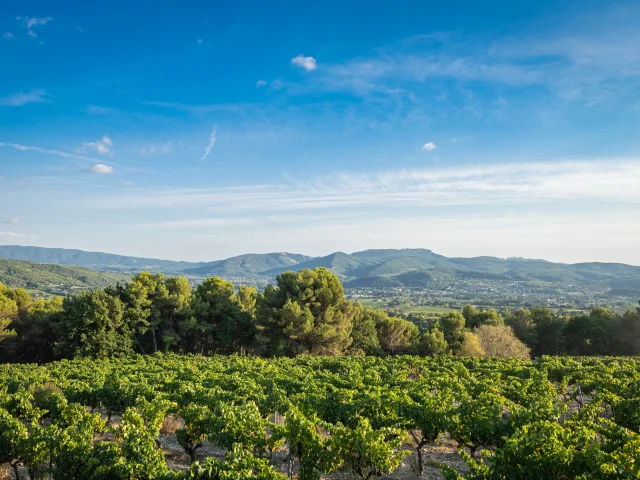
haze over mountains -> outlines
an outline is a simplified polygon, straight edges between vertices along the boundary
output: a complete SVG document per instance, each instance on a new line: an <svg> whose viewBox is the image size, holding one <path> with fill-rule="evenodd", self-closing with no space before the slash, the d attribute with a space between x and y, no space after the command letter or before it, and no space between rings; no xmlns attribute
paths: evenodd
<svg viewBox="0 0 640 480"><path fill-rule="evenodd" d="M341 278L346 288L359 289L419 288L446 289L453 285L469 284L524 285L551 290L555 288L563 291L585 290L632 296L640 294L640 267L623 264L593 262L573 264L564 264L532 259L484 257L464 258L446 257L425 249L382 249L361 251L350 254L338 252L322 257L314 257L290 253L247 254L210 262L180 262L65 249L0 245L0 258L52 264L79 266L94 270L133 274L143 270L196 277L219 276L240 283L269 283L277 275L287 270L299 270L305 268L326 267Z"/></svg>

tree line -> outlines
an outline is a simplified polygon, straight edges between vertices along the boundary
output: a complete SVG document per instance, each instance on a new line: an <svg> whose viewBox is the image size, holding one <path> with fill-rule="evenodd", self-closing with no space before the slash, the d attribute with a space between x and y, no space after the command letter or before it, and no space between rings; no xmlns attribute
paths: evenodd
<svg viewBox="0 0 640 480"><path fill-rule="evenodd" d="M479 309L469 306L418 326L409 319L390 316L386 313L345 299L343 287L338 277L325 268L282 273L261 292L246 286L235 288L232 283L213 276L193 289L186 278L141 272L129 282L70 296L33 300L24 289L13 289L0 284L0 362L47 362L62 358L86 357L105 358L140 353L170 352L205 354L249 354L265 356L336 355L454 354L459 356L528 358L532 355L640 355L640 308L620 315L603 308L596 308L590 314L570 317L558 315L546 308L520 309L503 316L493 309Z"/></svg>

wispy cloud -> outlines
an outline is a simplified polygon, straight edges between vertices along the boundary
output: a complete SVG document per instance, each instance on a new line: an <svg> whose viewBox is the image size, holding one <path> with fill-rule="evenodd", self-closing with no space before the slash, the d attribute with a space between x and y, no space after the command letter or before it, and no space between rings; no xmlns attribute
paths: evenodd
<svg viewBox="0 0 640 480"><path fill-rule="evenodd" d="M107 165L103 164L95 164L87 170L91 173L100 174L113 174L114 170L112 166Z"/></svg>
<svg viewBox="0 0 640 480"><path fill-rule="evenodd" d="M209 155L216 143L216 135L217 131L215 126L214 126L210 134L209 142L202 157L200 157L199 161L202 161L206 159Z"/></svg>
<svg viewBox="0 0 640 480"><path fill-rule="evenodd" d="M6 32L3 34L3 38L8 39L13 39L14 37L14 35L10 32Z"/></svg>
<svg viewBox="0 0 640 480"><path fill-rule="evenodd" d="M310 56L305 57L305 56L301 54L291 59L291 63L296 66L300 67L308 71L315 70L317 66L316 59Z"/></svg>
<svg viewBox="0 0 640 480"><path fill-rule="evenodd" d="M207 227L230 226L252 225L256 223L256 220L252 218L208 218L204 219L194 219L174 221L154 222L138 224L131 227L133 229L181 229Z"/></svg>
<svg viewBox="0 0 640 480"><path fill-rule="evenodd" d="M380 47L367 55L359 56L341 63L327 64L317 74L302 81L297 87L302 91L345 91L365 97L380 96L402 97L406 100L435 97L433 86L439 79L443 88L455 90L481 84L490 84L502 89L539 87L566 101L581 101L590 104L632 94L640 77L640 34L636 26L640 13L640 5L634 4L617 7L612 4L611 8L578 16L570 22L552 27L553 33L548 32L549 25L539 26L518 34L496 38L464 38L454 32L437 33L408 38L394 44ZM297 62L302 66L304 57L299 55ZM458 82L452 87L447 81L452 79Z"/></svg>
<svg viewBox="0 0 640 480"><path fill-rule="evenodd" d="M118 111L118 110L111 108L103 107L95 105L90 105L85 108L87 113L97 115L115 115Z"/></svg>
<svg viewBox="0 0 640 480"><path fill-rule="evenodd" d="M142 148L140 152L144 155L163 154L168 154L172 152L174 146L173 142L167 142L157 145L153 144L147 145Z"/></svg>
<svg viewBox="0 0 640 480"><path fill-rule="evenodd" d="M261 87L266 85L268 83L264 80L258 80L256 83L256 87Z"/></svg>
<svg viewBox="0 0 640 480"><path fill-rule="evenodd" d="M1 222L0 223L5 224L17 224L19 223L19 219L15 217Z"/></svg>
<svg viewBox="0 0 640 480"><path fill-rule="evenodd" d="M42 89L38 89L25 93L21 92L8 97L0 98L0 106L21 106L25 105L29 103L40 103L48 101L47 97L48 97L47 93Z"/></svg>
<svg viewBox="0 0 640 480"><path fill-rule="evenodd" d="M28 236L27 235L11 231L0 231L0 237L22 238L26 238Z"/></svg>
<svg viewBox="0 0 640 480"><path fill-rule="evenodd" d="M432 151L438 148L436 144L433 142L427 142L429 143L425 143L421 148L421 150Z"/></svg>
<svg viewBox="0 0 640 480"><path fill-rule="evenodd" d="M619 201L640 203L640 191L637 187L637 180L640 176L640 160L613 160L609 161L587 161L520 163L479 166L459 166L454 168L421 170L396 170L375 174L338 174L317 178L313 181L273 185L249 185L242 187L209 189L183 189L146 191L94 199L91 205L105 208L136 209L201 206L217 211L245 211L276 212L293 211L306 212L327 209L418 208L430 206L535 204L556 201L588 200L606 202Z"/></svg>
<svg viewBox="0 0 640 480"><path fill-rule="evenodd" d="M83 143L81 147L77 150L80 152L85 152L91 150L93 150L100 154L113 156L113 153L110 148L113 146L113 140L108 136L104 136L101 140L94 142L87 142Z"/></svg>
<svg viewBox="0 0 640 480"><path fill-rule="evenodd" d="M55 19L52 17L39 17L41 18L33 17L18 17L18 19L22 19L27 29L30 29L35 26L45 25Z"/></svg>
<svg viewBox="0 0 640 480"><path fill-rule="evenodd" d="M28 146L14 143L0 142L0 147L6 147L15 149L21 151L33 151L49 155L53 155L66 158L70 158L95 162L100 161L95 158L77 154L62 151L53 149L47 149L35 146Z"/></svg>

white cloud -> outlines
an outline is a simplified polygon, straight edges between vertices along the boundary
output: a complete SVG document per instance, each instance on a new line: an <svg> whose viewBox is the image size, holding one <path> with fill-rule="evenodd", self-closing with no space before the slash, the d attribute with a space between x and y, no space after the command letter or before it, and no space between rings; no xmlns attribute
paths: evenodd
<svg viewBox="0 0 640 480"><path fill-rule="evenodd" d="M0 98L0 106L22 106L29 103L41 103L47 101L47 93L42 89L37 89L26 93L19 92L19 93L12 95L8 97Z"/></svg>
<svg viewBox="0 0 640 480"><path fill-rule="evenodd" d="M86 112L91 114L100 115L113 115L117 113L117 110L112 108L108 108L95 105L90 105L86 107Z"/></svg>
<svg viewBox="0 0 640 480"><path fill-rule="evenodd" d="M266 85L268 83L264 80L258 80L256 83L256 87L261 87Z"/></svg>
<svg viewBox="0 0 640 480"><path fill-rule="evenodd" d="M158 146L152 144L144 146L141 150L141 153L145 155L152 155L156 153L163 154L170 154L173 150L173 142L166 142Z"/></svg>
<svg viewBox="0 0 640 480"><path fill-rule="evenodd" d="M214 126L211 132L209 142L202 157L200 157L199 161L202 161L206 159L215 145L216 141L216 129Z"/></svg>
<svg viewBox="0 0 640 480"><path fill-rule="evenodd" d="M210 210L223 212L257 211L263 213L298 211L302 214L327 209L397 209L449 206L533 205L538 203L577 201L640 203L640 191L637 187L637 180L640 176L640 160L611 160L602 161L545 162L498 164L484 166L462 165L450 168L419 170L395 170L374 174L336 174L318 178L310 182L295 182L287 184L237 186L233 188L201 189L148 190L125 195L96 198L90 204L95 207L123 209L178 207L206 207Z"/></svg>
<svg viewBox="0 0 640 480"><path fill-rule="evenodd" d="M103 164L96 164L89 168L89 172L99 174L113 174L114 170L112 166L107 165Z"/></svg>
<svg viewBox="0 0 640 480"><path fill-rule="evenodd" d="M5 224L17 224L19 223L19 219L15 217L1 222L0 223Z"/></svg>
<svg viewBox="0 0 640 480"><path fill-rule="evenodd" d="M421 150L432 151L438 148L436 144L433 142L427 142L429 143L425 143L421 148Z"/></svg>
<svg viewBox="0 0 640 480"><path fill-rule="evenodd" d="M0 237L4 237L21 238L25 238L28 236L27 235L11 231L0 231Z"/></svg>
<svg viewBox="0 0 640 480"><path fill-rule="evenodd" d="M15 37L14 36L11 32L5 32L3 35L3 37L7 39L11 39Z"/></svg>
<svg viewBox="0 0 640 480"><path fill-rule="evenodd" d="M34 38L38 38L36 37L38 36L35 31L31 30L28 30L28 35Z"/></svg>
<svg viewBox="0 0 640 480"><path fill-rule="evenodd" d="M303 68L308 71L316 70L316 62L315 58L311 57L312 56L306 57L301 54L291 59L291 63L296 66Z"/></svg>
<svg viewBox="0 0 640 480"><path fill-rule="evenodd" d="M38 18L34 17L28 18L30 17L25 17L24 20L25 25L27 29L30 29L35 26L41 25L45 25L55 19L52 17L44 17Z"/></svg>
<svg viewBox="0 0 640 480"><path fill-rule="evenodd" d="M137 224L131 227L133 229L172 229L195 228L225 226L230 226L251 225L256 223L255 219L251 218L208 218L206 219L195 219L172 221L156 222Z"/></svg>
<svg viewBox="0 0 640 480"><path fill-rule="evenodd" d="M110 149L113 145L112 139L108 136L104 136L101 140L94 142L86 142L82 144L78 151L83 152L90 150L94 150L98 153L104 155L113 155L113 153Z"/></svg>
<svg viewBox="0 0 640 480"><path fill-rule="evenodd" d="M66 152L62 151L49 149L45 149L40 147L32 146L27 146L19 144L12 143L0 142L0 147L7 147L15 149L21 151L33 151L38 152L44 154L53 155L66 158L71 158L95 162L99 161L98 159L81 155Z"/></svg>

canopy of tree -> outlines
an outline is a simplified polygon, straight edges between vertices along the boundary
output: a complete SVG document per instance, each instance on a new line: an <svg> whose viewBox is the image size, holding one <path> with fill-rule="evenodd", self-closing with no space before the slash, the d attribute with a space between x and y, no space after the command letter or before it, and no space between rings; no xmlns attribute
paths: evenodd
<svg viewBox="0 0 640 480"><path fill-rule="evenodd" d="M261 293L245 285L235 289L234 284L217 277L208 278L193 291L186 278L142 272L126 283L66 297L33 300L26 290L0 284L0 362L45 362L60 358L87 357L115 357L138 353L169 352L211 354L254 354L268 357L305 355L396 355L400 354L476 356L526 359L533 355L640 355L640 308L617 315L605 308L596 308L591 313L571 317L561 316L546 308L520 309L509 312L504 318L494 310L484 310L469 306L434 319L419 319L418 324L345 299L342 284L337 276L323 266L312 270L283 273Z"/></svg>

